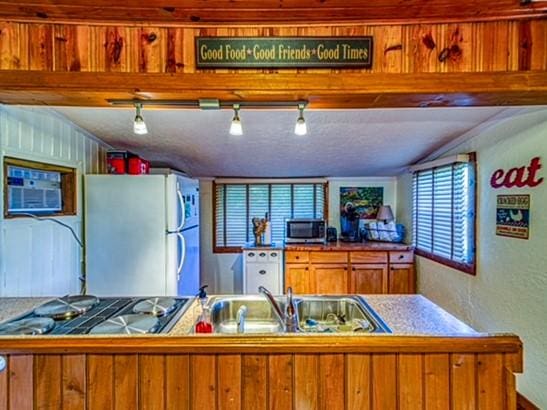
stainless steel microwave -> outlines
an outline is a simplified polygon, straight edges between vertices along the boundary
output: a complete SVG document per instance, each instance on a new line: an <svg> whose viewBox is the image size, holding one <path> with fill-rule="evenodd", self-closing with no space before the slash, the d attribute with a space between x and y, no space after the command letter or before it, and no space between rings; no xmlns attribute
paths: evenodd
<svg viewBox="0 0 547 410"><path fill-rule="evenodd" d="M286 243L325 243L326 237L326 222L322 219L290 219L286 221L285 240Z"/></svg>

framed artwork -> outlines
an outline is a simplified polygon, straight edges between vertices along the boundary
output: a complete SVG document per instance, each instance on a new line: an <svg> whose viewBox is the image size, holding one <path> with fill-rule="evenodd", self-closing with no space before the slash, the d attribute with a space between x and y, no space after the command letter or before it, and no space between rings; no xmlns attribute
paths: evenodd
<svg viewBox="0 0 547 410"><path fill-rule="evenodd" d="M340 187L340 214L342 218L350 218L357 217L357 219L371 220L375 220L378 212L379 207L383 205L384 189L383 187Z"/></svg>

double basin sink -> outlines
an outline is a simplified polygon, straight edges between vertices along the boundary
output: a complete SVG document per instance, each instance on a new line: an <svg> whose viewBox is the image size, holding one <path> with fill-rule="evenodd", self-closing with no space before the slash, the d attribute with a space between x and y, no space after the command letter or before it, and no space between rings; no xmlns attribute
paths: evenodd
<svg viewBox="0 0 547 410"><path fill-rule="evenodd" d="M294 303L298 320L298 332L323 334L330 333L390 333L389 328L367 303L364 299L358 296L299 296L294 298ZM226 334L261 334L284 333L284 327L276 316L270 303L263 295L235 295L231 296L215 296L210 298L208 304L215 333ZM282 311L286 311L286 296L274 297ZM242 310L245 315L241 318Z"/></svg>

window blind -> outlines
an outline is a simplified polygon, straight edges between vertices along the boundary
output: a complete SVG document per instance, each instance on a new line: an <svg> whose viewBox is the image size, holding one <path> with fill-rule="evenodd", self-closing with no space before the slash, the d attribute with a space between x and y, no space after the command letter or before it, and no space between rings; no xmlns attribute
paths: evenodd
<svg viewBox="0 0 547 410"><path fill-rule="evenodd" d="M452 262L460 269L467 271L466 267L474 267L475 205L475 187L474 162L448 164L447 165L415 172L413 176L413 242L417 252L436 260Z"/></svg>
<svg viewBox="0 0 547 410"><path fill-rule="evenodd" d="M325 218L325 183L241 183L233 184L227 183L225 184L215 184L215 241L214 245L216 250L239 248L254 239L251 218L256 217L263 218L267 212L270 216L273 242L279 242L284 239L285 231L285 220L291 218Z"/></svg>

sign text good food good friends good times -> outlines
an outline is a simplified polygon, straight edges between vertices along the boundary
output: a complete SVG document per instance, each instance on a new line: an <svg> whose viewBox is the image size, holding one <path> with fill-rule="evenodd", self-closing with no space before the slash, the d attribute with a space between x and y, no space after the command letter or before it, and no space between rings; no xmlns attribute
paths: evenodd
<svg viewBox="0 0 547 410"><path fill-rule="evenodd" d="M368 68L372 67L372 36L364 37L275 37L271 38L251 37L196 37L196 67L203 68L299 68L313 67L317 68L344 67L353 68L357 67Z"/></svg>

